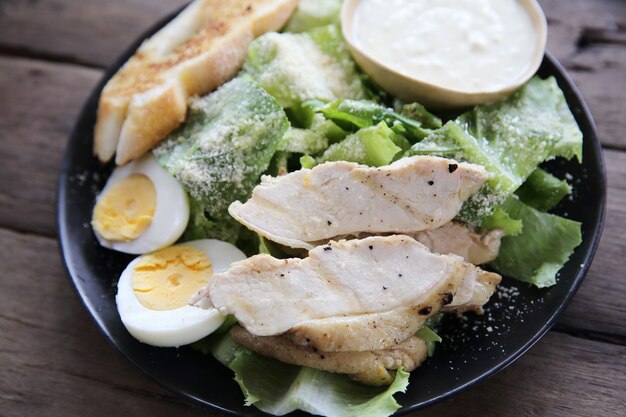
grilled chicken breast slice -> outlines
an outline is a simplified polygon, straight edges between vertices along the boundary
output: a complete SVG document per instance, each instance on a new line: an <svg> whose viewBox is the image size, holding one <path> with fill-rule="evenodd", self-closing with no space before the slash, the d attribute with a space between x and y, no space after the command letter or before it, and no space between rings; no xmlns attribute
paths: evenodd
<svg viewBox="0 0 626 417"><path fill-rule="evenodd" d="M483 314L483 307L489 300L495 291L497 286L501 281L501 276L498 274L484 271L477 267L464 276L463 282L461 286L457 291L453 300L450 304L443 306L441 312L451 312L460 313L472 311L478 314Z"/></svg>
<svg viewBox="0 0 626 417"><path fill-rule="evenodd" d="M287 336L297 345L308 346L327 351L367 351L393 348L411 336L422 327L429 317L439 312L458 312L473 311L479 314L483 313L483 305L487 303L501 279L500 275L486 271L474 266L468 266L462 282L454 294L449 293L442 297L437 294L434 298L424 301L418 306L396 309L380 313L361 314L339 317L333 317L308 321L296 326L287 332Z"/></svg>
<svg viewBox="0 0 626 417"><path fill-rule="evenodd" d="M504 231L499 229L482 232L478 232L472 227L464 223L452 221L438 228L412 233L403 233L413 238L426 246L431 252L445 254L452 254L460 256L466 261L475 265L482 265L495 260L498 255ZM330 240L355 239L361 239L374 235L370 233L361 233L355 236L347 235L334 237ZM294 249L279 245L283 251L292 252L297 255L306 256L302 249ZM378 234L383 236L390 234Z"/></svg>
<svg viewBox="0 0 626 417"><path fill-rule="evenodd" d="M407 234L427 246L432 252L446 254L454 254L463 257L466 261L476 265L481 265L493 261L497 256L499 252L501 239L505 233L501 230L497 229L482 233L477 233L469 226L465 224L457 222L449 222L441 227L434 229L413 233Z"/></svg>
<svg viewBox="0 0 626 417"><path fill-rule="evenodd" d="M435 299L424 302L422 306L400 308L380 313L360 314L312 320L297 325L284 335L297 345L310 347L323 351L369 351L395 348L413 335L423 326L427 319L438 312L447 299L437 295Z"/></svg>
<svg viewBox="0 0 626 417"><path fill-rule="evenodd" d="M476 267L465 262L459 256L433 254L422 244L407 236L395 235L386 237L371 237L359 240L334 242L311 250L308 258L279 260L267 255L258 255L232 265L228 271L215 275L207 286L191 301L201 307L215 306L222 314L233 314L248 331L259 336L279 335L291 330L301 331L316 320L399 311L415 316L418 323L438 310L442 305L452 302L458 289L463 283L467 274L475 274ZM379 346L392 346L398 340L383 338ZM365 322L358 324L364 331L371 331L370 327ZM368 350L369 346L351 350Z"/></svg>
<svg viewBox="0 0 626 417"><path fill-rule="evenodd" d="M254 189L252 196L246 203L234 202L229 209L229 213L242 224L270 240L289 247L311 249L330 240L333 236L354 235L361 233L410 233L438 228L452 220L458 213L464 201L480 188L489 176L484 168L480 166L432 156L416 156L401 159L388 166L375 168L342 161L325 163L310 170L304 169L279 177L263 177L261 184Z"/></svg>
<svg viewBox="0 0 626 417"><path fill-rule="evenodd" d="M256 336L239 326L234 326L230 333L231 337L238 343L260 354L291 364L324 370L330 372L347 374L352 378L362 383L375 386L388 385L392 383L395 377L395 371L401 367L408 372L412 371L422 363L427 357L427 346L425 342L417 337L412 336L396 346L392 349L361 352L324 352L311 347L298 346L284 336Z"/></svg>

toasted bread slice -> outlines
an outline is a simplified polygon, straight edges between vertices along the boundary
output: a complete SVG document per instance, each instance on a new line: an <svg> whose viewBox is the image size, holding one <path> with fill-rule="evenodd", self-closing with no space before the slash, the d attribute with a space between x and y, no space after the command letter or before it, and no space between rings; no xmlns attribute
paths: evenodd
<svg viewBox="0 0 626 417"><path fill-rule="evenodd" d="M109 161L116 152L116 164L122 165L141 156L162 140L184 120L187 108L187 100L190 96L206 94L232 78L242 66L250 43L254 38L266 32L281 29L297 5L297 0L196 0L167 25L140 46L137 51L105 86L100 99L95 130L94 154L103 162Z"/></svg>

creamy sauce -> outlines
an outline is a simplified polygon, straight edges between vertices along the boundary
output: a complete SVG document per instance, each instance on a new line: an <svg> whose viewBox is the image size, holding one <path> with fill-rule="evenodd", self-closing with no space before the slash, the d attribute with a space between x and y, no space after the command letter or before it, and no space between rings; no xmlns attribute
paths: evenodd
<svg viewBox="0 0 626 417"><path fill-rule="evenodd" d="M362 0L356 11L353 29L357 45L368 55L395 70L411 77L439 86L463 92L494 91L519 79L531 64L536 45L537 35L530 17L518 0Z"/></svg>

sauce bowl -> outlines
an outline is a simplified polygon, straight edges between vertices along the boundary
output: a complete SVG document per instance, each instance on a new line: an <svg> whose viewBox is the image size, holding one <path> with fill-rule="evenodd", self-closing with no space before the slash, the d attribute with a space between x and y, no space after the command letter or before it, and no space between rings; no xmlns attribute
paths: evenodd
<svg viewBox="0 0 626 417"><path fill-rule="evenodd" d="M460 108L497 101L507 96L529 80L537 71L543 59L546 47L547 37L547 20L537 0L518 0L530 17L532 24L537 36L531 63L523 74L509 83L496 89L472 92L460 91L426 82L420 79L418 73L411 77L393 69L390 65L375 58L360 47L353 29L355 16L361 0L344 0L341 12L341 21L343 35L351 51L353 57L361 68L365 72L382 88L388 92L406 102L416 101L428 107L436 109L443 109ZM467 62L461 62L457 65L472 65Z"/></svg>

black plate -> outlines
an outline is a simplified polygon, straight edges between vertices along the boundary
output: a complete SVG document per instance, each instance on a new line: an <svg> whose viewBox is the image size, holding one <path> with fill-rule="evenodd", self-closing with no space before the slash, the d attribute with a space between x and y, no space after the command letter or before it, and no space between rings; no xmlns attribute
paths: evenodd
<svg viewBox="0 0 626 417"><path fill-rule="evenodd" d="M486 315L481 317L469 315L465 321L450 316L444 321L440 333L444 339L433 358L412 373L411 381L429 381L427 385L412 383L405 394L395 396L403 407L398 414L415 410L449 397L504 368L525 352L549 329L575 293L589 267L599 241L604 218L606 192L604 167L600 145L592 118L579 92L563 68L551 54L547 53L538 74L543 77L555 76L584 135L584 162L582 166L574 162L556 161L546 164L549 170L561 178L567 174L573 177L574 192L572 198L561 203L554 212L583 223L583 241L559 275L558 284L549 289L539 290L505 278L503 286L506 290L495 296ZM209 408L238 415L253 416L267 415L252 407L244 407L243 396L230 371L208 355L203 355L187 347L176 349L155 348L138 342L124 328L117 313L115 297L117 279L132 257L104 249L97 244L89 225L96 194L102 187L111 170L111 166L103 166L92 157L92 144L98 97L104 84L132 54L142 40L155 32L175 15L171 15L157 24L125 52L107 72L86 103L71 135L63 162L58 185L58 230L62 255L68 273L83 303L109 342L143 373L170 391Z"/></svg>

